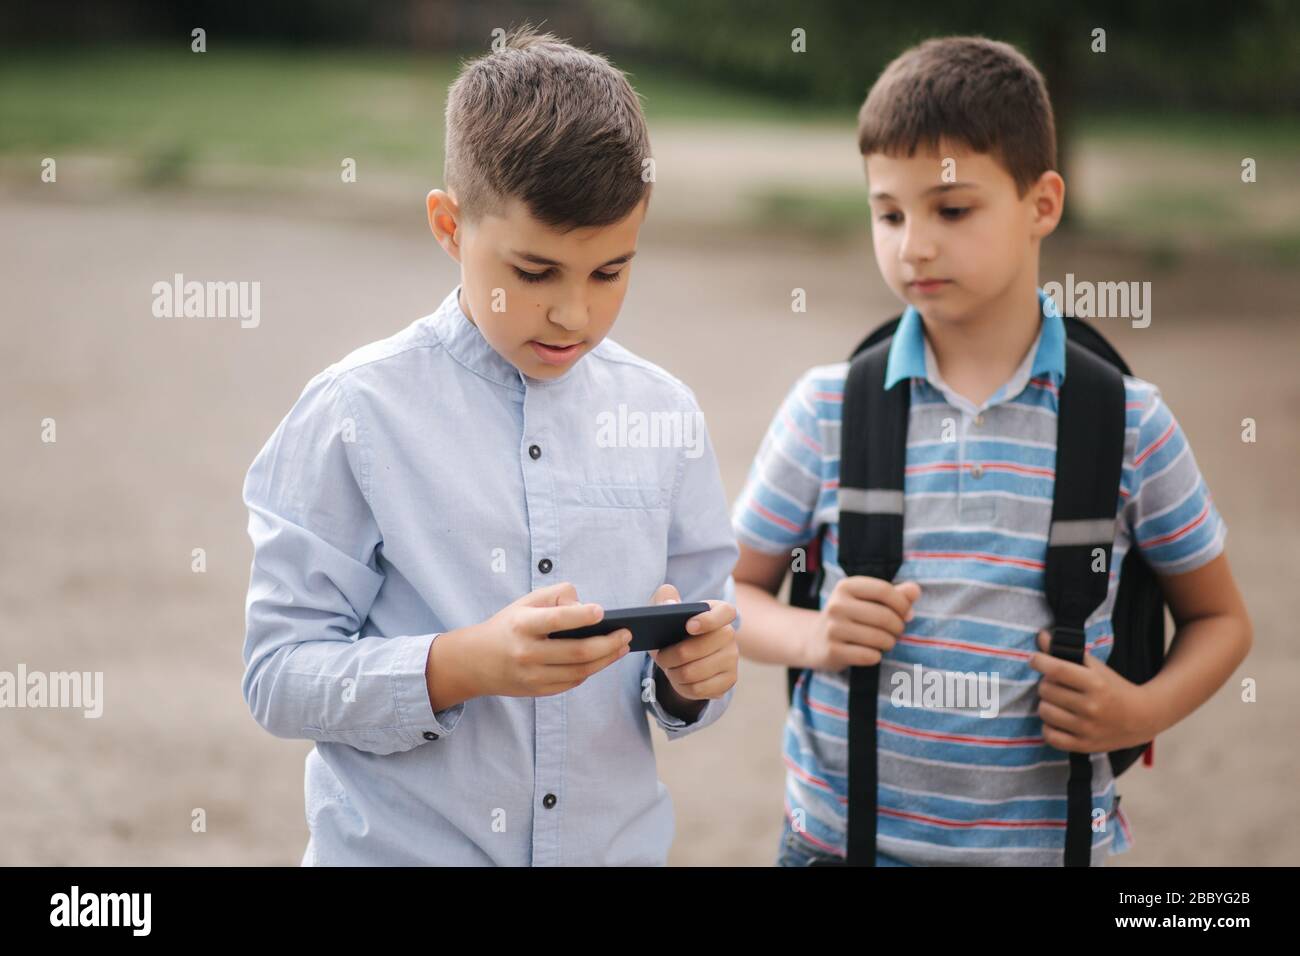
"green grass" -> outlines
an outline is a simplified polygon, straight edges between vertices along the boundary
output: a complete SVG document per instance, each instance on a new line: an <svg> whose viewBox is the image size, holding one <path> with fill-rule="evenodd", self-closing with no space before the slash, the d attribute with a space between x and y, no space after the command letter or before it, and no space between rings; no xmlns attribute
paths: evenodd
<svg viewBox="0 0 1300 956"><path fill-rule="evenodd" d="M201 54L120 49L79 54L10 54L0 59L0 151L53 153L60 150L140 157L143 163L171 167L208 161L277 166L324 164L336 169L342 157L362 154L386 166L413 167L428 163L440 145L440 100L453 71L453 63L401 61L351 53L331 55L249 50Z"/></svg>
<svg viewBox="0 0 1300 956"><path fill-rule="evenodd" d="M871 214L865 183L861 188L853 190L797 188L781 185L761 190L749 197L749 207L755 224L779 222L785 227L794 228L822 239L836 239L847 238L855 234L869 235L871 227Z"/></svg>
<svg viewBox="0 0 1300 956"><path fill-rule="evenodd" d="M394 172L434 178L441 174L444 95L460 64L456 56L347 50L215 49L200 55L181 49L122 47L74 51L0 51L0 158L84 154L125 161L134 182L151 186L182 185L202 168L273 170L289 175L338 175L343 157L356 158L359 174ZM1135 157L1131 174L1076 212L1075 227L1097 232L1109 231L1171 250L1188 236L1209 237L1294 263L1300 243L1293 227L1274 216L1266 229L1256 223L1260 209L1288 210L1300 177L1300 122L1287 118L1107 112L1082 116L1072 131L1075 143ZM768 125L776 148L804 124L851 124L852 115L839 108L807 107L685 76L644 63L620 61L641 95L652 124ZM866 190L791 181L768 185L747 198L752 221L783 221L815 236L834 239L870 231ZM1240 198L1225 191L1245 154L1258 160L1261 180ZM1173 169L1153 168L1152 154L1196 159Z"/></svg>
<svg viewBox="0 0 1300 956"><path fill-rule="evenodd" d="M343 157L365 158L365 162L397 171L436 171L441 164L445 94L459 66L457 57L346 51L295 51L249 48L197 54L182 50L119 48L77 52L0 52L0 153L48 155L72 151L137 159L145 180L178 181L196 164L219 163L336 171ZM671 75L635 64L621 64L632 74L651 122L817 122L831 114L797 109L785 103Z"/></svg>
<svg viewBox="0 0 1300 956"><path fill-rule="evenodd" d="M1082 115L1074 130L1076 136L1113 142L1145 141L1209 151L1229 149L1253 156L1258 152L1294 156L1300 153L1300 122L1290 115L1262 116L1215 113L1184 113L1174 112L1148 113L1136 112L1099 112Z"/></svg>

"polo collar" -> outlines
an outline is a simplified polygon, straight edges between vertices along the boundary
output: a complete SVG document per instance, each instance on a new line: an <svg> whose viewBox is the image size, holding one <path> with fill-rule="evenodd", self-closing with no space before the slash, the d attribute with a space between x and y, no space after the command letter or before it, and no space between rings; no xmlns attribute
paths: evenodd
<svg viewBox="0 0 1300 956"><path fill-rule="evenodd" d="M931 348L925 338L923 321L919 312L910 304L903 315L893 336L887 361L884 387L888 389L904 378L931 379L930 370L934 368L933 362L927 360ZM1065 375L1065 328L1056 303L1039 287L1037 293L1042 314L1042 320L1032 363L1027 378L1047 374L1059 385Z"/></svg>

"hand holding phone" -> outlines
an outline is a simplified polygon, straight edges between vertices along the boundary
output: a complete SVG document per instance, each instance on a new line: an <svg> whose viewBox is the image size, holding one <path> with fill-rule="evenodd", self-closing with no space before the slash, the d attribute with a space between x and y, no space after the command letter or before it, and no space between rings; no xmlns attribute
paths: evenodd
<svg viewBox="0 0 1300 956"><path fill-rule="evenodd" d="M633 635L629 651L652 651L669 647L691 636L685 628L689 619L710 610L710 605L704 602L676 603L607 610L597 624L551 632L549 638L581 638L598 636L622 629L630 630Z"/></svg>

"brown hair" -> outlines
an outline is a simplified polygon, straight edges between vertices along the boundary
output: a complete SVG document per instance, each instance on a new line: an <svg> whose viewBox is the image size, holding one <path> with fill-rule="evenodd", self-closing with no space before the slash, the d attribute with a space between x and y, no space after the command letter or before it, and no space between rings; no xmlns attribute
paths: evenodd
<svg viewBox="0 0 1300 956"><path fill-rule="evenodd" d="M941 140L993 155L1011 175L1021 196L1042 173L1056 168L1056 137L1052 106L1041 74L1021 52L1010 44L981 37L958 36L931 39L909 49L892 61L873 85L858 115L858 139L860 154L914 155L919 145L938 151Z"/></svg>
<svg viewBox="0 0 1300 956"><path fill-rule="evenodd" d="M576 48L551 35L524 26L511 31L498 49L465 63L449 91L446 114L445 183L469 219L498 209L506 198L522 199L534 217L555 228L607 225L625 218L650 191L650 183L643 179L643 162L650 157L649 137L639 99L623 73L601 56Z"/></svg>

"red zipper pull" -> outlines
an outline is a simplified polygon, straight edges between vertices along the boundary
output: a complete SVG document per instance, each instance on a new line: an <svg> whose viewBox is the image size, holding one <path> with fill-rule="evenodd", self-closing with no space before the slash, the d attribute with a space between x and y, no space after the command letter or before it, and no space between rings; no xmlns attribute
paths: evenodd
<svg viewBox="0 0 1300 956"><path fill-rule="evenodd" d="M1153 766L1154 756L1154 740L1149 743L1143 754L1142 761L1144 766L1149 767Z"/></svg>

